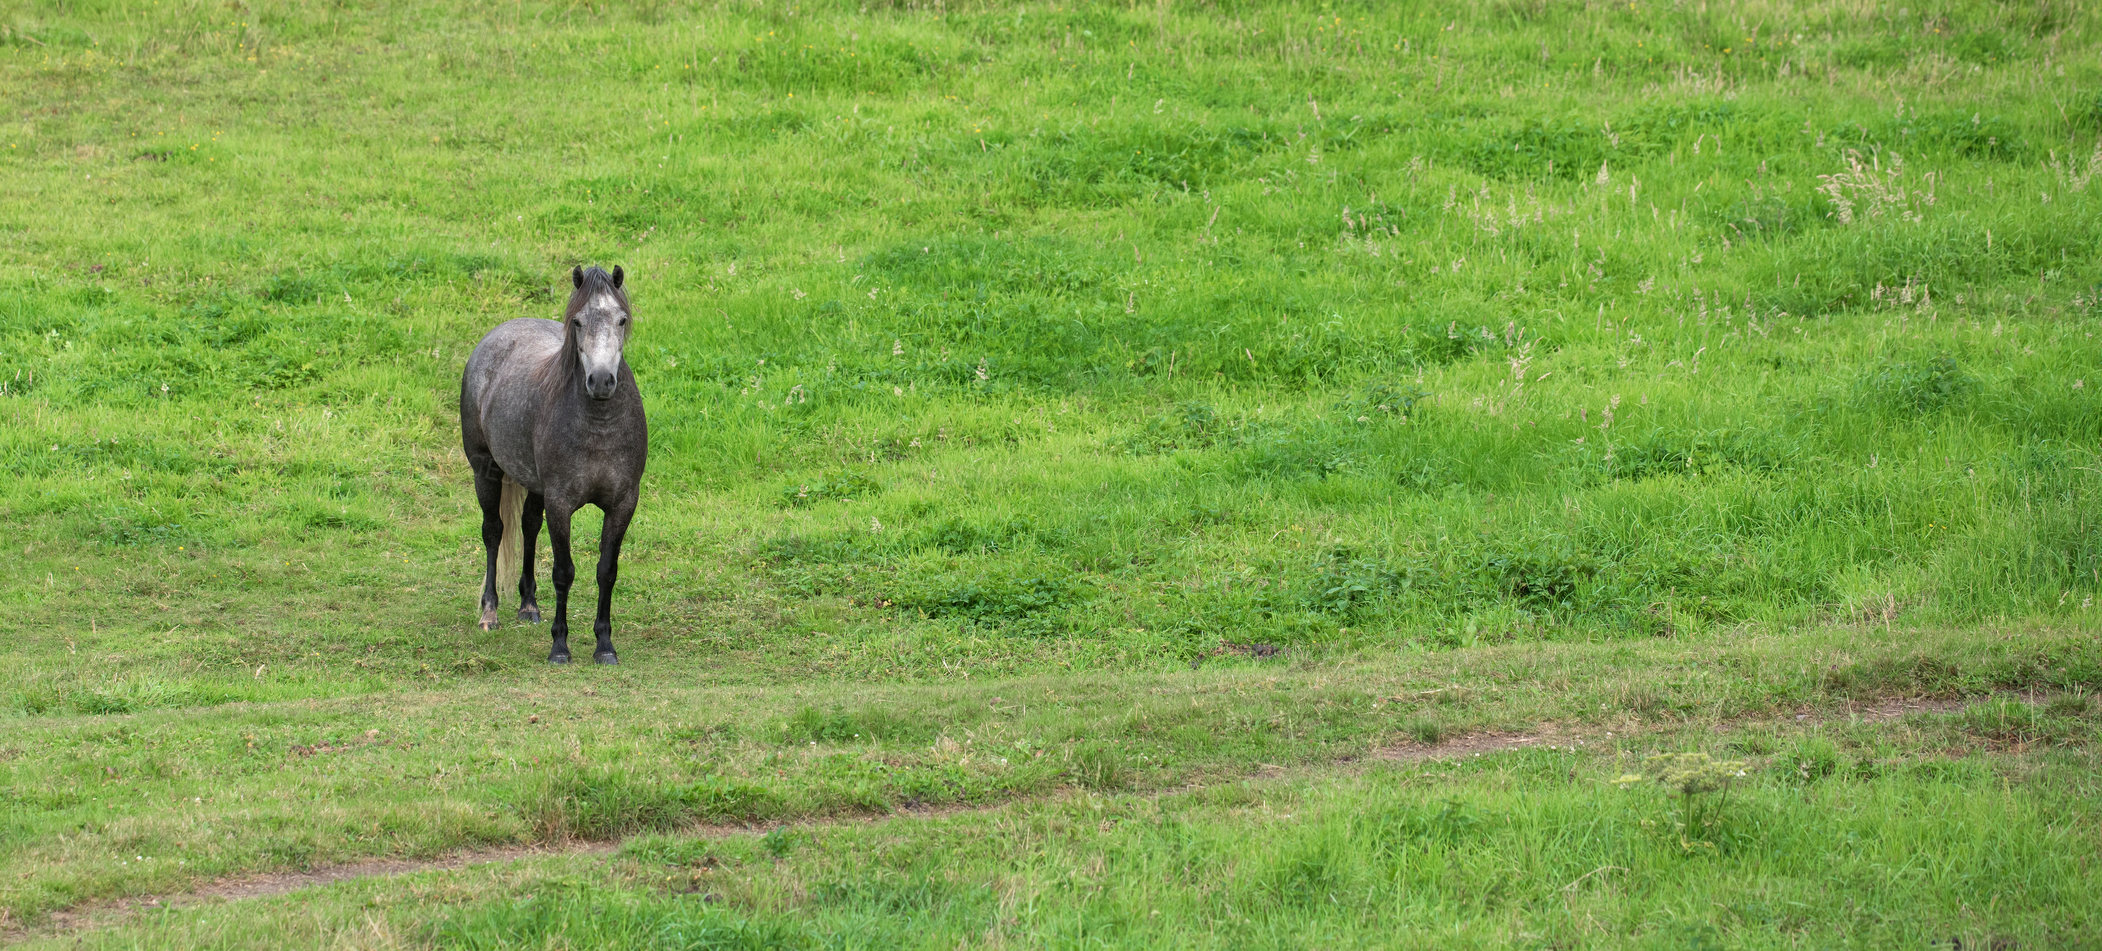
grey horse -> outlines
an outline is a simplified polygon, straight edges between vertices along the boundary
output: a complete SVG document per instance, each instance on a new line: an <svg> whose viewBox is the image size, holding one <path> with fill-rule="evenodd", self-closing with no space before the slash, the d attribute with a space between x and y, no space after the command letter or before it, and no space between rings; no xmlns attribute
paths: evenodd
<svg viewBox="0 0 2102 951"><path fill-rule="evenodd" d="M535 318L510 319L487 334L473 350L463 372L460 409L463 448L474 475L486 555L480 627L492 631L498 624L498 582L517 572L521 621L540 621L532 561L543 515L551 536L556 600L549 662L569 663L567 603L575 572L570 550L572 513L585 504L597 505L604 514L598 569L594 659L601 664L618 663L611 637L610 609L622 541L634 513L647 454L647 426L641 396L622 351L631 331L631 315L620 266L609 274L597 267L573 269L574 289L560 322Z"/></svg>

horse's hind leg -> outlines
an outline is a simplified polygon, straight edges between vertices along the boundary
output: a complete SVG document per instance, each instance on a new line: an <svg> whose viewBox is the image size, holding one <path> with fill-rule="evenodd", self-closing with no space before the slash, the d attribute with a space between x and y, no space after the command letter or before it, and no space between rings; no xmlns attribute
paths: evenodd
<svg viewBox="0 0 2102 951"><path fill-rule="evenodd" d="M618 659L611 640L610 608L618 571L618 560L623 539L635 510L635 500L631 497L605 511L596 577L598 589L597 610L594 625L596 640L594 659L601 664L616 664Z"/></svg>
<svg viewBox="0 0 2102 951"><path fill-rule="evenodd" d="M517 613L519 621L537 622L542 619L537 600L534 558L543 519L544 499L539 493L529 493L525 498L521 516L521 567L519 581L520 606Z"/></svg>
<svg viewBox="0 0 2102 951"><path fill-rule="evenodd" d="M497 610L499 601L495 582L499 547L502 541L503 525L501 514L502 474L492 466L480 466L475 473L475 491L483 514L482 533L486 553L485 580L480 602L481 614L479 624L483 631L494 630L498 625Z"/></svg>

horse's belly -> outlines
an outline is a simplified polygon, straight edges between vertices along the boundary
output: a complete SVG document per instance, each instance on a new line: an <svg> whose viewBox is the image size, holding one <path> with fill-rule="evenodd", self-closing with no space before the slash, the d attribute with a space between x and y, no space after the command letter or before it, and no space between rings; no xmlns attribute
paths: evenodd
<svg viewBox="0 0 2102 951"><path fill-rule="evenodd" d="M536 493L541 492L543 487L533 465L530 453L521 453L509 454L501 452L491 453L506 478Z"/></svg>

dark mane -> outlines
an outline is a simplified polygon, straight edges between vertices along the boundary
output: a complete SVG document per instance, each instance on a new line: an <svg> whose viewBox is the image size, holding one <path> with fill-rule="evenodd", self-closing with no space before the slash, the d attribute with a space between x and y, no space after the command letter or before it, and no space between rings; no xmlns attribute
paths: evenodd
<svg viewBox="0 0 2102 951"><path fill-rule="evenodd" d="M541 369L538 379L549 388L557 390L575 386L580 364L576 356L577 344L573 318L592 299L602 293L609 293L617 300L623 311L629 311L629 303L624 290L611 274L598 266L573 271L575 288L565 306L562 319L564 332L563 348L553 361Z"/></svg>

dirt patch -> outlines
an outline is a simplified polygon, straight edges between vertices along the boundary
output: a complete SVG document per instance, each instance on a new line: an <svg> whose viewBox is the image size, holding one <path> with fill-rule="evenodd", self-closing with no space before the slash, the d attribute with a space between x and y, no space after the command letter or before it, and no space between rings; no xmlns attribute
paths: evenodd
<svg viewBox="0 0 2102 951"><path fill-rule="evenodd" d="M1543 730L1531 732L1478 732L1457 735L1434 744L1410 740L1386 746L1374 751L1373 758L1390 761L1411 762L1435 759L1453 759L1515 749L1559 746L1565 741L1573 746L1583 743L1582 737Z"/></svg>
<svg viewBox="0 0 2102 951"><path fill-rule="evenodd" d="M519 846L457 852L433 859L376 859L311 870L250 875L213 881L181 894L132 898L53 913L46 925L37 929L0 931L0 936L11 941L111 926L143 912L222 901L272 897L308 888L367 878L394 876L426 871L455 870L481 865L549 855L589 855L610 853L620 846L614 842L580 842L559 846Z"/></svg>
<svg viewBox="0 0 2102 951"><path fill-rule="evenodd" d="M437 859L424 861L391 859L354 863L308 871L268 874L216 881L194 892L174 897L173 902L223 899L234 900L275 896L304 888L372 877L393 876L426 871L455 870L481 865L549 855L592 855L610 853L620 846L615 842L580 842L564 847L514 847L458 853Z"/></svg>
<svg viewBox="0 0 2102 951"><path fill-rule="evenodd" d="M622 848L623 841L581 841L463 851L432 859L376 859L311 870L252 875L218 880L179 894L133 898L55 912L40 928L24 929L0 922L0 940L11 941L73 933L116 925L141 912L218 902L266 898L343 882L432 871L448 871L537 857L610 855ZM1373 750L1367 759L1403 763L1464 758L1523 748L1577 749L1612 744L1616 739L1655 732L1672 724L1660 723L1608 730L1601 726L1547 723L1523 732L1487 731L1456 735L1432 744L1408 739ZM1896 720L1912 714L1950 714L1989 697L1960 700L1902 698L1772 716L1744 717L1715 723L1714 731L1725 734L1751 725ZM709 825L684 828L679 834L697 837L761 834L779 825L801 829L902 820L922 820L1009 807L1013 800L981 805L906 806L889 812L817 818L759 825ZM1272 775L1289 771L1284 767L1264 764L1256 775Z"/></svg>
<svg viewBox="0 0 2102 951"><path fill-rule="evenodd" d="M41 927L20 928L13 922L0 922L0 943L11 943L34 937L48 937L116 926L141 913L221 902L266 898L343 882L435 871L455 871L483 865L550 856L609 856L626 845L624 840L584 840L461 851L430 859L373 859L309 870L246 875L207 882L183 893L122 899L53 912ZM1014 804L1010 801L983 805L906 805L887 813L871 813L749 825L703 824L680 828L676 834L699 838L763 834L778 826L809 829L900 820L923 820L970 812L988 811Z"/></svg>
<svg viewBox="0 0 2102 951"><path fill-rule="evenodd" d="M1964 700L1917 698L1883 700L1868 704L1854 704L1847 707L1847 716L1853 719L1876 721L1896 719L1915 714L1941 714L1957 712L1975 702L1982 702L1983 698L1976 700ZM1807 720L1818 719L1816 715L1798 713L1795 720ZM1825 720L1846 719L1842 717L1825 716Z"/></svg>
<svg viewBox="0 0 2102 951"><path fill-rule="evenodd" d="M1628 729L1607 730L1602 727L1569 728L1551 722L1531 731L1515 732L1486 731L1457 735L1434 744L1407 739L1375 750L1371 758L1397 762L1413 762L1436 759L1453 759L1515 749L1567 747L1571 749L1649 732L1670 724L1648 724ZM1847 703L1835 710L1800 711L1786 716L1741 717L1716 723L1714 732L1725 733L1760 724L1778 725L1860 721L1879 722L1894 720L1916 714L1941 714L1957 712L1976 701L1928 698L1897 698L1864 703Z"/></svg>

